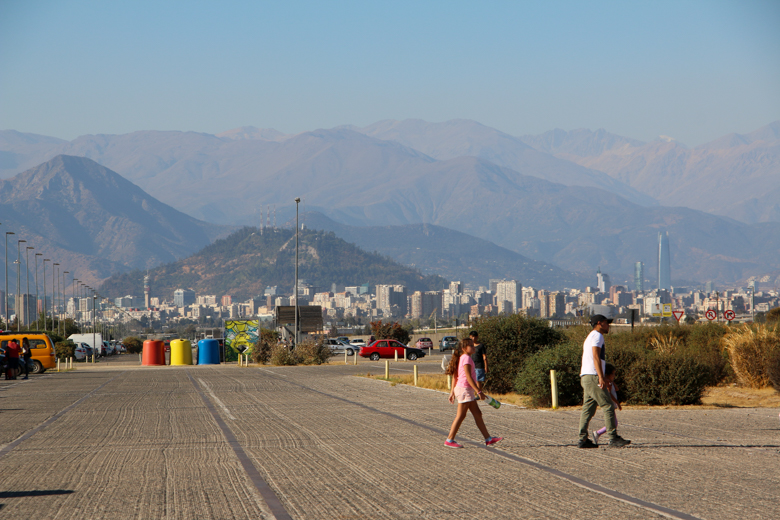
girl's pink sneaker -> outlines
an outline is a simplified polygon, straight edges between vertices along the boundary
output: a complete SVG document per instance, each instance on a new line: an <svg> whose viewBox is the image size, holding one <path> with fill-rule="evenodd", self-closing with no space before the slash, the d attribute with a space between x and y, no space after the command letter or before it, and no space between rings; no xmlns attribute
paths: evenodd
<svg viewBox="0 0 780 520"><path fill-rule="evenodd" d="M486 446L490 446L502 440L504 438L502 437L491 437L485 441Z"/></svg>
<svg viewBox="0 0 780 520"><path fill-rule="evenodd" d="M460 444L454 441L445 440L445 446L451 448L462 448L464 447Z"/></svg>

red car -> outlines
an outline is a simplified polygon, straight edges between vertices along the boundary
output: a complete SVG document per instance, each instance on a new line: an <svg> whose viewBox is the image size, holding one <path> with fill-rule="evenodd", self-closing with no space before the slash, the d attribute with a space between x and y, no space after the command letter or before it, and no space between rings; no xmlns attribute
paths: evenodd
<svg viewBox="0 0 780 520"><path fill-rule="evenodd" d="M378 360L381 358L394 358L397 351L399 358L404 358L404 351L406 351L406 359L414 361L425 356L425 352L417 348L407 346L395 340L389 339L384 339L375 341L369 345L361 348L359 355L362 357L367 357L373 360Z"/></svg>
<svg viewBox="0 0 780 520"><path fill-rule="evenodd" d="M431 339L429 338L424 338L426 337L418 339L418 340L415 344L416 347L420 349L424 349L433 348L433 343Z"/></svg>

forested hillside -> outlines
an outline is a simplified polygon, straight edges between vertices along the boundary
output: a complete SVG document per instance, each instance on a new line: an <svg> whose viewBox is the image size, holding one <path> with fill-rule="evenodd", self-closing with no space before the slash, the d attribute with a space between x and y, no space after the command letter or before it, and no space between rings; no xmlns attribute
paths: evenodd
<svg viewBox="0 0 780 520"><path fill-rule="evenodd" d="M193 288L198 294L231 295L238 301L262 294L266 286L277 285L283 294L291 294L294 283L295 249L295 232L291 229L264 230L262 234L259 229L247 227L213 243L190 257L149 270L152 296L172 300L176 288ZM366 252L330 233L319 231L302 230L299 236L299 278L323 290L329 290L333 282L338 285L383 284L404 284L410 291L442 289L448 282L440 276L422 274L419 270L404 266L380 254ZM104 296L142 295L144 271L138 270L115 275L104 281L100 291Z"/></svg>

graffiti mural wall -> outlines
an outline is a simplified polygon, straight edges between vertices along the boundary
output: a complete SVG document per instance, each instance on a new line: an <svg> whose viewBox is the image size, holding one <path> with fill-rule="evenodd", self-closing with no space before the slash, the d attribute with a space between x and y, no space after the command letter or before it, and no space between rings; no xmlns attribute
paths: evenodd
<svg viewBox="0 0 780 520"><path fill-rule="evenodd" d="M250 352L258 340L258 328L259 322L256 320L226 320L224 335L226 361L233 361L238 359L238 354L242 353L246 354Z"/></svg>

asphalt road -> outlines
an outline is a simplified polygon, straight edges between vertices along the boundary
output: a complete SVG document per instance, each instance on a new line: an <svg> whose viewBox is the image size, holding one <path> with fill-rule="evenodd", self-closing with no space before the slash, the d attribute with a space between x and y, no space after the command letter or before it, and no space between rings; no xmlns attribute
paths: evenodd
<svg viewBox="0 0 780 520"><path fill-rule="evenodd" d="M384 364L362 360L355 366L240 368L236 366L139 367L137 357L127 355L73 371L32 376L29 381L0 381L0 518L47 519L231 519L235 518L352 519L375 518L423 519L472 518L648 518L759 519L780 518L780 423L777 409L689 410L655 409L618 412L621 435L634 441L629 448L585 450L575 448L578 413L573 410L543 411L504 406L499 410L483 407L490 434L506 437L495 448L485 448L470 416L458 436L467 448L455 451L442 445L455 411L442 393L358 377L366 372L381 373ZM439 370L435 360L425 360L420 372ZM411 363L397 363L394 370L411 370Z"/></svg>

